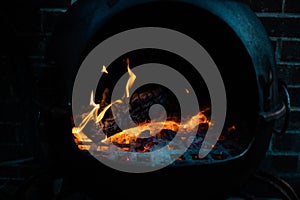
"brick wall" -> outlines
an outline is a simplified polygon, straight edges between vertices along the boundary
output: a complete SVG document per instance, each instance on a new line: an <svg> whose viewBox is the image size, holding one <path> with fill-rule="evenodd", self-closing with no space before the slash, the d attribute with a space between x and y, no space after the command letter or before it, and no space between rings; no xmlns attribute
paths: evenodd
<svg viewBox="0 0 300 200"><path fill-rule="evenodd" d="M43 141L42 134L43 123L38 121L39 114L33 98L46 98L53 95L50 80L54 79L57 69L45 60L45 51L55 25L62 15L73 2L69 0L45 0L39 1L35 0L25 1L15 0L2 6L0 16L1 29L0 46L0 86L1 90L0 109L0 189L10 190L8 186L18 184L27 177L33 174L36 169L41 167L39 162L43 159L40 152L44 152L39 142ZM267 30L274 47L279 75L281 79L287 83L291 98L292 113L287 133L283 136L273 136L266 158L260 167L286 179L292 184L300 188L300 86L300 0L244 0L256 13ZM8 160L18 160L18 162L3 162Z"/></svg>
<svg viewBox="0 0 300 200"><path fill-rule="evenodd" d="M289 125L286 134L282 136L274 135L270 144L269 150L265 160L262 164L262 168L280 176L287 180L292 184L297 186L300 190L300 110L300 0L245 0L255 12L262 22L268 33L273 44L275 53L279 76L288 86L288 90L290 95L291 107L291 113Z"/></svg>
<svg viewBox="0 0 300 200"><path fill-rule="evenodd" d="M27 1L15 0L0 3L0 24L1 28L0 39L0 90L1 94L0 103L0 199L3 190L6 193L14 193L17 187L21 185L27 179L43 168L47 161L43 160L45 144L43 146L43 121L39 117L39 110L34 101L39 98L45 98L54 94L50 80L53 80L57 69L46 61L45 56L45 52L53 31L55 25L62 15L71 4L71 0L31 0Z"/></svg>

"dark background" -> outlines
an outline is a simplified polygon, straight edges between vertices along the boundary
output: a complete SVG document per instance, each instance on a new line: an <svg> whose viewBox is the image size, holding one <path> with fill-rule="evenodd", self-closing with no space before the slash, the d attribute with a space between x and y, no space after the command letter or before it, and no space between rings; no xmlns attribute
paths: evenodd
<svg viewBox="0 0 300 200"><path fill-rule="evenodd" d="M0 98L0 193L13 194L31 177L40 172L48 165L45 155L47 151L47 144L45 140L43 119L39 117L39 110L35 102L38 98L52 98L54 92L51 80L56 78L57 68L44 57L56 24L73 2L69 0L31 0L25 1L7 0L0 2ZM300 0L245 0L261 20L269 35L274 48L279 76L288 86L292 106L290 122L286 134L282 136L274 135L271 141L265 158L260 168L284 179L300 193L300 86Z"/></svg>

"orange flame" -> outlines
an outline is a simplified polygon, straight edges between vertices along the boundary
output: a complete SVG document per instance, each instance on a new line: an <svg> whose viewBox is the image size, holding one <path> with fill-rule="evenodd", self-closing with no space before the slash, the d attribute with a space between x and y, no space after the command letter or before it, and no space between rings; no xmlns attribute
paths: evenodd
<svg viewBox="0 0 300 200"><path fill-rule="evenodd" d="M126 98L129 98L130 96L130 92L129 94L130 89L134 82L136 78L136 76L131 70L129 66L130 66L130 64L129 59L126 60L128 73L129 74L129 78L126 85Z"/></svg>
<svg viewBox="0 0 300 200"><path fill-rule="evenodd" d="M82 137L80 135L84 134L80 132L82 132L82 131L90 121L94 120L96 124L97 123L100 122L103 118L108 109L114 104L118 103L122 103L123 101L119 99L115 101L103 108L103 110L99 113L98 117L97 114L100 108L100 104L96 104L94 100L94 94L92 90L90 98L90 103L89 105L93 107L91 111L85 116L81 122L78 127L74 127L72 128L72 132L75 136L75 138L77 138L82 141ZM129 97L129 91L134 82L136 78L136 76L131 70L129 66L129 59L126 60L127 64L127 69L129 74L129 78L126 85L126 97ZM102 95L102 101L105 101L108 90L106 89ZM103 64L102 72L107 73L108 73L105 66Z"/></svg>
<svg viewBox="0 0 300 200"><path fill-rule="evenodd" d="M93 106L93 108L86 116L79 125L78 127L73 127L72 132L73 133L79 133L82 131L89 121L94 120L96 124L97 123L100 122L103 118L108 109L114 104L117 103L122 103L122 100L117 100L106 106L103 109L99 114L97 117L97 114L100 107L100 104L96 104L93 99L93 90L91 93L90 104L90 106Z"/></svg>
<svg viewBox="0 0 300 200"><path fill-rule="evenodd" d="M105 66L103 64L101 72L108 74L108 72Z"/></svg>
<svg viewBox="0 0 300 200"><path fill-rule="evenodd" d="M100 108L100 105L95 103L93 99L93 90L91 93L90 102L90 106L93 106L93 108L86 116L79 125L78 127L73 127L72 129L72 133L77 133L77 134L81 132L90 120L91 121L94 117L95 119L95 113L97 113L99 108Z"/></svg>

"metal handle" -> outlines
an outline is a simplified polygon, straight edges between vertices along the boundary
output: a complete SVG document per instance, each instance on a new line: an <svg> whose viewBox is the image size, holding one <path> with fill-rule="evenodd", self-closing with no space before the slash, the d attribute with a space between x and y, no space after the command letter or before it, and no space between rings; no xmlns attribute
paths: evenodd
<svg viewBox="0 0 300 200"><path fill-rule="evenodd" d="M286 84L284 82L280 81L279 84L279 89L283 94L283 102L285 106L285 110L284 121L282 126L280 130L279 131L274 129L273 132L278 135L284 135L287 129L289 124L291 108L290 101L290 97Z"/></svg>

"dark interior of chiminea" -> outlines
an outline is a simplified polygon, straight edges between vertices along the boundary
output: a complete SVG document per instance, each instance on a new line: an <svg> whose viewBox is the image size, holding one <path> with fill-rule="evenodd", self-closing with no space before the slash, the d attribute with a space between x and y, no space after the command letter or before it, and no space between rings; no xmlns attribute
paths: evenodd
<svg viewBox="0 0 300 200"><path fill-rule="evenodd" d="M216 161L223 161L237 157L245 151L255 136L258 117L258 95L255 72L251 59L238 36L219 18L206 11L190 5L167 2L158 4L154 3L131 8L108 19L90 42L83 57L92 49L103 40L116 33L133 28L147 26L164 27L179 31L191 37L199 42L211 56L216 64L223 78L227 97L227 111L225 123L222 133L212 150L206 157L199 159L198 153L209 124L200 124L194 141L186 153L178 158L173 164L179 164L210 163ZM209 92L203 79L190 63L183 58L168 51L155 49L142 49L126 53L105 68L110 72L100 78L95 97L95 102L104 105L109 104L111 93L116 83L127 71L127 65L129 60L131 69L146 63L161 63L173 68L185 77L190 83L198 98L200 109L209 120L211 108ZM155 104L160 104L166 109L168 118L180 123L180 107L173 93L166 87L156 84L150 84L140 87L135 91L131 91L130 106L130 114L134 122L138 125L149 122L149 108ZM166 145L174 136L177 132L170 130L163 130L155 136L136 140L134 146L118 142L114 143L123 150L145 152L150 151L162 145ZM109 109L99 124L108 138L122 131L115 123L111 116ZM81 141L75 138L78 146L83 152L89 148L89 143ZM88 138L98 140L95 135ZM105 101L102 97L105 93Z"/></svg>

